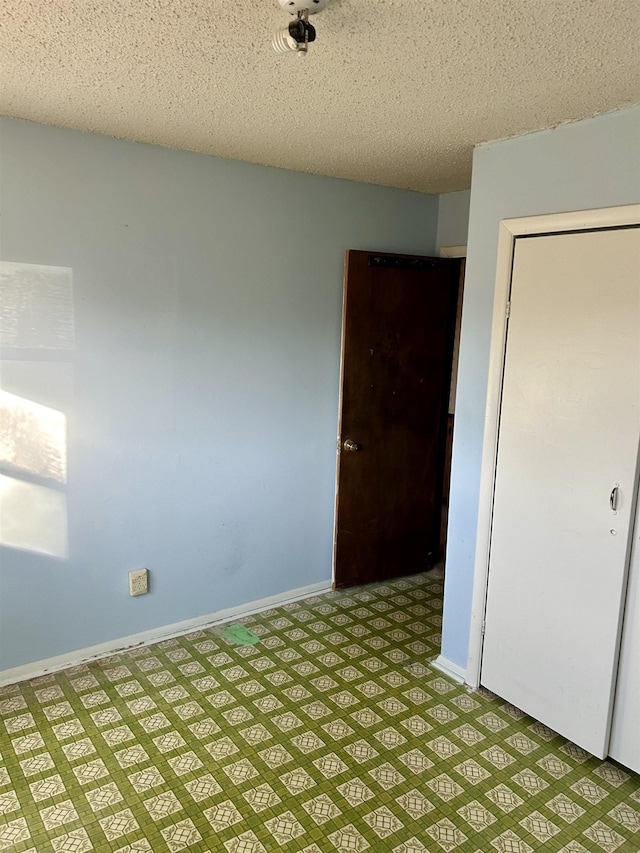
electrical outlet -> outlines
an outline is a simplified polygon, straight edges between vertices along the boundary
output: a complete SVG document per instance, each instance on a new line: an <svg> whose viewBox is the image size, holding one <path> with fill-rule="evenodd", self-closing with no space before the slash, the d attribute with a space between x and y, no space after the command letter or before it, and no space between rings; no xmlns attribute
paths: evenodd
<svg viewBox="0 0 640 853"><path fill-rule="evenodd" d="M149 591L148 580L148 570L144 568L142 569L129 572L129 591L131 596L138 596L146 593Z"/></svg>

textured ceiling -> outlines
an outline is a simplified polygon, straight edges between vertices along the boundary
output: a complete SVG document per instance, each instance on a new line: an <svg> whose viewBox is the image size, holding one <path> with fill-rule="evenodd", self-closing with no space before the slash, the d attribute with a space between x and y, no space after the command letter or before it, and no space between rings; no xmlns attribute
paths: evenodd
<svg viewBox="0 0 640 853"><path fill-rule="evenodd" d="M270 43L273 30L289 20L274 0L4 0L0 7L1 113L131 139L310 172L430 192L445 192L469 187L473 145L613 109L639 101L637 48L640 41L640 2L632 0L333 0L328 9L313 19L319 34L306 59L274 53Z"/></svg>

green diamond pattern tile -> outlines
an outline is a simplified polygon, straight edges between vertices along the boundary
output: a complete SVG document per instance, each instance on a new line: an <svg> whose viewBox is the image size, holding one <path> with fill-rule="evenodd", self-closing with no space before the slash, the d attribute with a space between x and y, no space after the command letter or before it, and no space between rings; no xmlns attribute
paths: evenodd
<svg viewBox="0 0 640 853"><path fill-rule="evenodd" d="M222 636L222 627L203 630L0 690L0 850L18 853L178 853L262 853L279 850L309 853L452 853L527 853L539 850L562 853L638 853L640 849L640 778L611 762L598 760L483 689L473 693L450 682L429 665L439 650L443 580L429 573L391 582L306 599L242 620L260 639L255 646L236 646Z"/></svg>

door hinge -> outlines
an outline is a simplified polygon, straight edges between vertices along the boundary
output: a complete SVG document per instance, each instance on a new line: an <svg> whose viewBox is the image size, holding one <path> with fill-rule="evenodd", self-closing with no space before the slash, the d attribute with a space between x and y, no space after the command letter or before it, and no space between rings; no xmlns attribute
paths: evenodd
<svg viewBox="0 0 640 853"><path fill-rule="evenodd" d="M486 619L483 619L481 629L481 633L484 638L486 626Z"/></svg>
<svg viewBox="0 0 640 853"><path fill-rule="evenodd" d="M509 300L506 304L506 317L507 319L510 318L511 304L511 303Z"/></svg>

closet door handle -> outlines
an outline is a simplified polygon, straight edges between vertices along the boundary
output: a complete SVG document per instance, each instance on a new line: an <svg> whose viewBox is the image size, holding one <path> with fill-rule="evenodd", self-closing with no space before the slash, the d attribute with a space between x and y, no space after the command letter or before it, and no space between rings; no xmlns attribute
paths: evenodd
<svg viewBox="0 0 640 853"><path fill-rule="evenodd" d="M613 512L616 512L618 507L619 485L620 484L616 484L612 490L610 494L609 503L610 503L610 507Z"/></svg>

